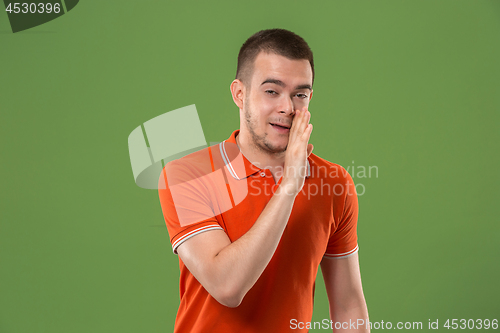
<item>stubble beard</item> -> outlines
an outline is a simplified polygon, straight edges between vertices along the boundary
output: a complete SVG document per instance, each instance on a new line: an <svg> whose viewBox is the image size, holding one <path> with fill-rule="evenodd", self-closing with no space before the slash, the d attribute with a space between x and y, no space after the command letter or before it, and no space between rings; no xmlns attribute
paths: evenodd
<svg viewBox="0 0 500 333"><path fill-rule="evenodd" d="M246 124L252 139L252 145L258 150L267 154L276 155L281 155L285 153L287 146L283 148L277 147L267 140L267 133L260 135L256 134L255 128L257 127L256 120L253 116L248 98L245 101L245 106L243 110Z"/></svg>

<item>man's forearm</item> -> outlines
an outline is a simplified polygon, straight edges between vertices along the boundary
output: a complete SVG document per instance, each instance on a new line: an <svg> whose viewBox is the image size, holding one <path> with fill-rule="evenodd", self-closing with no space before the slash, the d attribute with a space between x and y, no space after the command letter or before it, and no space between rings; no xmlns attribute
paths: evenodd
<svg viewBox="0 0 500 333"><path fill-rule="evenodd" d="M296 195L286 193L286 187L280 187L280 190L275 193L251 229L241 237L232 243L223 248L213 259L212 263L208 266L211 270L206 273L213 277L212 281L225 288L228 306L238 306L243 297L259 278L271 259L278 245L290 215Z"/></svg>

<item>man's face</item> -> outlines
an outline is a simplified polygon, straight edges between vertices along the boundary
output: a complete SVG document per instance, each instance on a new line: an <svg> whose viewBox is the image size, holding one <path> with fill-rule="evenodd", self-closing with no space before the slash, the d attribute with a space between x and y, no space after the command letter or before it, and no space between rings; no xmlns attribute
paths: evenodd
<svg viewBox="0 0 500 333"><path fill-rule="evenodd" d="M295 110L308 107L312 92L312 70L308 60L292 60L276 54L262 52L256 57L253 70L247 86L241 122L241 126L245 126L251 136L250 140L255 147L268 153L276 154L283 153L287 147L290 128L295 114Z"/></svg>

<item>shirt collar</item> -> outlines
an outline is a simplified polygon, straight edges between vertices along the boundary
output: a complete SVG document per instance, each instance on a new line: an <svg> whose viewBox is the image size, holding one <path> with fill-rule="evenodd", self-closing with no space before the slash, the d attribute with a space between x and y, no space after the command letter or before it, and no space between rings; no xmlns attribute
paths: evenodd
<svg viewBox="0 0 500 333"><path fill-rule="evenodd" d="M219 149L223 159L224 163L227 168L229 172L235 179L240 180L248 177L262 170L262 169L256 166L249 161L240 151L236 141L236 137L239 133L239 130L235 130L228 139L224 141L219 144ZM311 174L309 158L307 160L307 176L308 178Z"/></svg>

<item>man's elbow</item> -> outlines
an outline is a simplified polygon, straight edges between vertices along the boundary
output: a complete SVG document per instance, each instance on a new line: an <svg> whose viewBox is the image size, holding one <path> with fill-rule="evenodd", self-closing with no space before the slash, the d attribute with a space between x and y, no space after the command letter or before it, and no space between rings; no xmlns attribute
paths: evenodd
<svg viewBox="0 0 500 333"><path fill-rule="evenodd" d="M216 270L216 265L210 264L205 266L201 272L199 281L209 294L217 301L221 304L227 307L234 308L238 307L242 302L244 297L248 291L250 286L245 285L245 281L238 276L237 276Z"/></svg>
<svg viewBox="0 0 500 333"><path fill-rule="evenodd" d="M234 308L238 307L241 303L243 299L244 295L245 294L237 290L234 291L229 288L225 287L222 287L221 289L215 292L211 293L211 296L215 299L221 304L225 306L230 308Z"/></svg>
<svg viewBox="0 0 500 333"><path fill-rule="evenodd" d="M241 298L237 298L234 297L230 298L222 298L218 300L219 303L227 307L231 308L235 308L239 306L241 304L242 300Z"/></svg>

